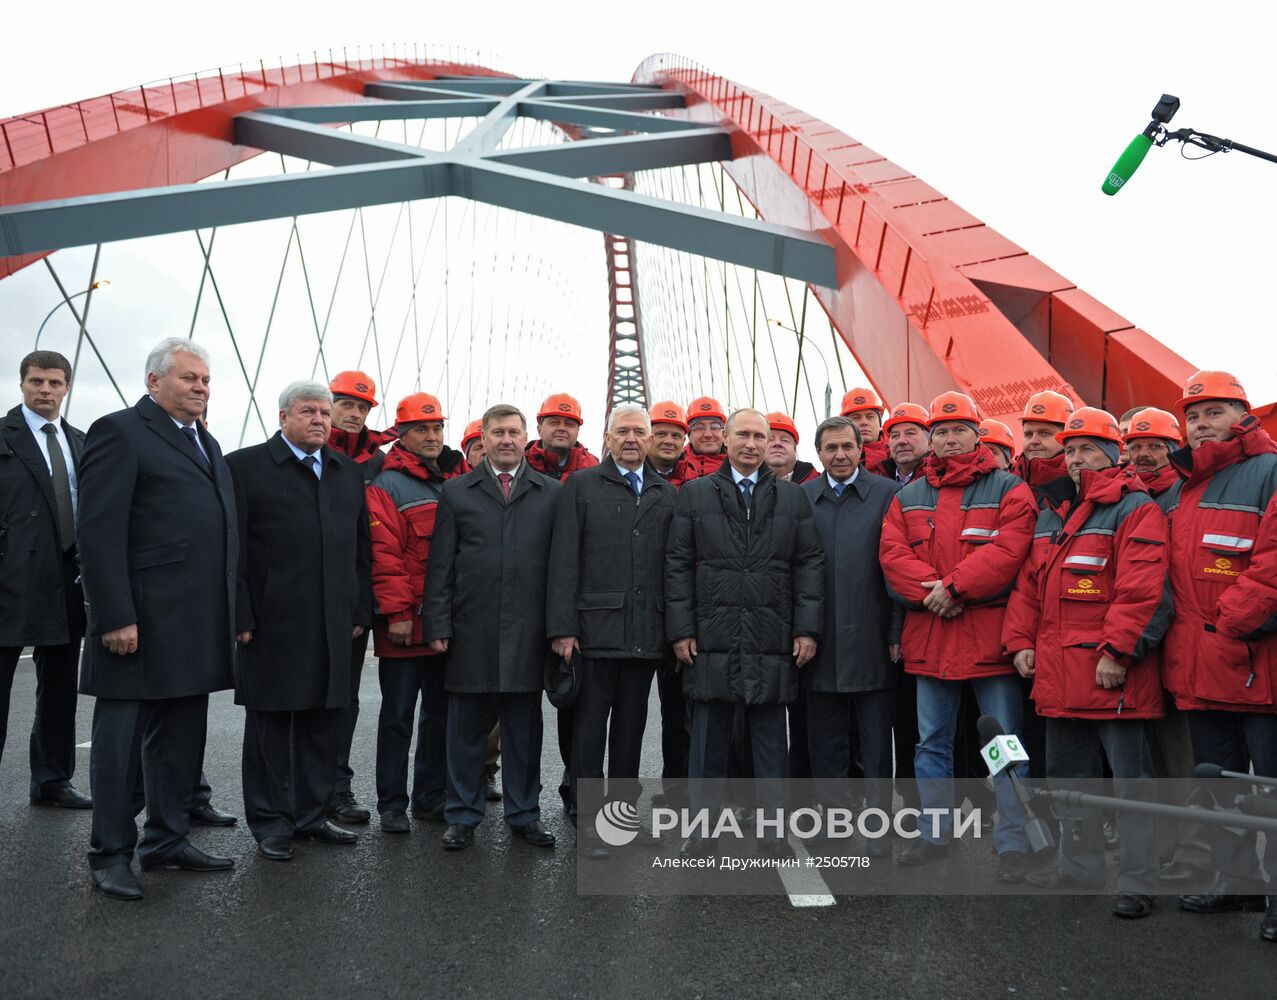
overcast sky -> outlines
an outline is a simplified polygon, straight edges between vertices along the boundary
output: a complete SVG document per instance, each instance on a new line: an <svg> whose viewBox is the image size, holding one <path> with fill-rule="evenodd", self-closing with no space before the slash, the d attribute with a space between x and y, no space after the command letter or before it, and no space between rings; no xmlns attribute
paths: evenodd
<svg viewBox="0 0 1277 1000"><path fill-rule="evenodd" d="M1273 315L1260 307L1273 283L1276 166L1233 153L1189 164L1171 147L1152 151L1136 178L1117 198L1102 197L1098 187L1120 150L1147 123L1149 110L1165 90L1184 102L1173 126L1191 127L1277 150L1277 121L1271 106L1273 13L1256 3L1122 5L1086 2L1046 5L1018 3L871 5L844 3L698 5L662 0L623 6L580 3L451 5L411 3L282 7L232 0L185 6L141 0L119 10L81 3L58 4L55 27L48 7L22 3L5 12L5 56L0 62L0 115L20 113L157 79L239 61L295 62L295 52L383 41L453 42L508 54L524 66L558 77L624 80L652 52L676 51L822 118L909 169L1116 311L1200 366L1232 369L1242 376L1255 402L1277 399L1277 358Z"/></svg>

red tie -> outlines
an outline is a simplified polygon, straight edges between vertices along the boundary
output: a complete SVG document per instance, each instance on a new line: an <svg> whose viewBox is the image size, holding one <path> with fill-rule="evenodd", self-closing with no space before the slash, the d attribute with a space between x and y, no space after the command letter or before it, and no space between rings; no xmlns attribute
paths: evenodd
<svg viewBox="0 0 1277 1000"><path fill-rule="evenodd" d="M509 473L501 473L497 476L501 486L504 499L508 501L511 494L511 484L513 476Z"/></svg>

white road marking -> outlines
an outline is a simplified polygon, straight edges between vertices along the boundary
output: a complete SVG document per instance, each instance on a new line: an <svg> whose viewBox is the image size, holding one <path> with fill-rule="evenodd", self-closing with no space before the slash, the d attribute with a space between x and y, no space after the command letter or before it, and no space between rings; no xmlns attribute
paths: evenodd
<svg viewBox="0 0 1277 1000"><path fill-rule="evenodd" d="M801 841L791 837L789 842L794 847L796 859L804 866L800 868L782 868L779 873L793 907L819 907L835 905L835 897L829 893L827 885L817 869L806 867L805 862L809 855Z"/></svg>
<svg viewBox="0 0 1277 1000"><path fill-rule="evenodd" d="M75 745L77 749L85 749L91 747L91 740L83 743Z"/></svg>

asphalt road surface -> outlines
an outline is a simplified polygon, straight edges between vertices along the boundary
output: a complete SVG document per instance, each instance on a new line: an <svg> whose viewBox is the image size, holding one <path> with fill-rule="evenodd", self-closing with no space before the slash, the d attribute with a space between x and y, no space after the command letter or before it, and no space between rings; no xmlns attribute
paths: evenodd
<svg viewBox="0 0 1277 1000"><path fill-rule="evenodd" d="M546 706L543 813L560 844L553 852L512 841L494 804L470 851L448 855L438 844L442 826L416 823L410 836L383 836L374 820L353 849L301 843L291 864L260 860L246 827L196 830L192 838L201 848L238 859L231 874L154 873L141 875L146 897L139 903L117 903L92 892L86 863L90 814L30 805L25 743L33 712L35 676L27 659L15 679L7 745L0 766L0 997L439 997L717 997L1118 998L1211 996L1229 1000L1277 997L1277 946L1259 940L1257 914L1188 915L1163 896L1151 918L1127 923L1109 915L1109 898L837 897L831 905L798 905L786 895L743 897L578 897L572 833L558 806L553 710ZM242 814L239 765L243 715L226 692L211 699L206 767L218 807ZM369 660L353 757L358 798L371 807L378 689L374 661ZM644 757L644 773L659 773L659 721L654 690ZM80 699L79 742L89 740L92 700ZM76 782L87 791L88 749L79 749Z"/></svg>

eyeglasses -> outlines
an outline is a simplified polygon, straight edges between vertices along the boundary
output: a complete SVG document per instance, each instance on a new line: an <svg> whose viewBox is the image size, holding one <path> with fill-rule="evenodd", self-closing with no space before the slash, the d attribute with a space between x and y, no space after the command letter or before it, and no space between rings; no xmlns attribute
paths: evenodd
<svg viewBox="0 0 1277 1000"><path fill-rule="evenodd" d="M725 426L723 422L712 418L703 418L691 421L690 426L693 429L703 429L722 430Z"/></svg>

